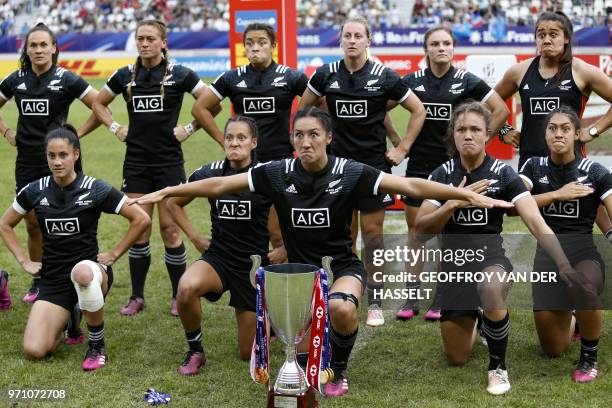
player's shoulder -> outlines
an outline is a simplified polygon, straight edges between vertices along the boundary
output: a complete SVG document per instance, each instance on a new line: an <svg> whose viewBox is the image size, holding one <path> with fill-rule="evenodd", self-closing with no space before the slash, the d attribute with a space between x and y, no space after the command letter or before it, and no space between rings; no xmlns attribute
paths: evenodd
<svg viewBox="0 0 612 408"><path fill-rule="evenodd" d="M339 71L341 62L343 60L337 60L329 63L324 64L320 66L316 69L315 74L319 74L328 75L336 73Z"/></svg>
<svg viewBox="0 0 612 408"><path fill-rule="evenodd" d="M185 65L178 63L174 62L170 62L168 65L167 69L167 73L177 77L185 77L187 76L195 73L195 71L189 67Z"/></svg>
<svg viewBox="0 0 612 408"><path fill-rule="evenodd" d="M609 173L608 168L599 163L593 161L587 158L582 158L579 162L577 166L578 170L589 174L601 176Z"/></svg>
<svg viewBox="0 0 612 408"><path fill-rule="evenodd" d="M51 176L45 176L40 178L29 183L21 189L18 193L19 196L23 193L28 194L39 194L43 192L48 189L51 180Z"/></svg>
<svg viewBox="0 0 612 408"><path fill-rule="evenodd" d="M491 157L488 166L491 173L502 176L503 175L505 175L515 173L511 166L496 158Z"/></svg>

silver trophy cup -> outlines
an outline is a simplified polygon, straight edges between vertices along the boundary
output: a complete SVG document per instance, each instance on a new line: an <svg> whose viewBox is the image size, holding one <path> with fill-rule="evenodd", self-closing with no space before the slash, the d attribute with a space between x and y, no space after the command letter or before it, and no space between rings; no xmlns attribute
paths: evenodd
<svg viewBox="0 0 612 408"><path fill-rule="evenodd" d="M304 372L296 361L296 346L302 341L310 326L312 318L312 296L316 275L319 268L312 265L291 263L287 264L270 265L265 267L265 307L272 327L285 346L286 358L278 374L274 387L274 393L284 395L303 395L308 391L309 385Z"/></svg>

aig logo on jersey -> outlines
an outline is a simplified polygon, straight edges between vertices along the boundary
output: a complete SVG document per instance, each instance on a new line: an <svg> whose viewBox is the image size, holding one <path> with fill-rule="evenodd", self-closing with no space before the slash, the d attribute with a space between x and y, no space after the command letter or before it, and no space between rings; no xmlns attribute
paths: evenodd
<svg viewBox="0 0 612 408"><path fill-rule="evenodd" d="M251 202L247 200L248 201L228 200L217 200L216 205L219 217L223 219L242 220L251 220Z"/></svg>
<svg viewBox="0 0 612 408"><path fill-rule="evenodd" d="M486 208L467 207L456 210L453 214L453 220L455 224L467 226L473 226L486 225L488 221L488 213Z"/></svg>
<svg viewBox="0 0 612 408"><path fill-rule="evenodd" d="M555 109L559 109L559 97L533 97L535 98L530 98L530 102L531 114L536 115L545 115Z"/></svg>
<svg viewBox="0 0 612 408"><path fill-rule="evenodd" d="M452 104L430 103L423 103L426 110L426 119L433 120L440 120L449 121L451 117L452 111Z"/></svg>
<svg viewBox="0 0 612 408"><path fill-rule="evenodd" d="M243 100L243 109L245 114L264 114L275 113L275 101L274 97L245 97Z"/></svg>
<svg viewBox="0 0 612 408"><path fill-rule="evenodd" d="M367 100L336 100L336 116L342 118L360 118L367 117Z"/></svg>
<svg viewBox="0 0 612 408"><path fill-rule="evenodd" d="M329 208L320 208L310 209L292 208L292 223L295 228L326 228L330 226L329 212Z"/></svg>
<svg viewBox="0 0 612 408"><path fill-rule="evenodd" d="M151 95L147 96L133 96L133 104L134 112L158 112L163 111L163 98L159 95Z"/></svg>
<svg viewBox="0 0 612 408"><path fill-rule="evenodd" d="M22 115L35 116L49 116L49 99L21 99L21 109Z"/></svg>
<svg viewBox="0 0 612 408"><path fill-rule="evenodd" d="M566 218L579 218L579 200L567 200L569 201L553 202L547 206L543 207L543 215L548 216Z"/></svg>
<svg viewBox="0 0 612 408"><path fill-rule="evenodd" d="M48 234L51 235L67 236L77 234L80 232L79 222L78 218L66 218L62 219L45 219L45 224Z"/></svg>

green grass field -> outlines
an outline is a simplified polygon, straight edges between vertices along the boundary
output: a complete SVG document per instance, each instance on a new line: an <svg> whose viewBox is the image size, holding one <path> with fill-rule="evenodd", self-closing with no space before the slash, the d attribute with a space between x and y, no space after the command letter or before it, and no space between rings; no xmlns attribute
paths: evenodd
<svg viewBox="0 0 612 408"><path fill-rule="evenodd" d="M264 407L266 394L263 386L252 383L248 373L248 362L241 361L238 355L234 314L225 297L216 304L202 302L204 343L209 363L200 375L192 378L181 377L175 372L187 349L180 321L169 315L170 285L163 261L163 246L156 226L151 241L153 257L146 288L147 308L132 319L120 316L119 311L130 295L130 281L126 255L115 264L115 282L106 302L106 341L109 357L107 367L92 373L82 372L80 367L86 348L86 344L70 347L62 345L54 355L40 362L29 362L24 359L21 346L25 324L30 307L19 300L29 286L30 280L4 246L0 246L0 265L11 273L10 286L14 304L10 311L0 313L0 406L42 406L46 404L22 402L11 405L6 399L6 389L66 389L69 398L52 406L73 407L145 407L143 396L148 386L172 394L171 407ZM449 368L443 355L438 325L426 323L420 318L408 323L396 322L387 311L387 325L376 330L362 325L350 365L350 394L340 399L319 398L322 407L435 407L472 406L485 407L501 405L519 407L562 406L609 407L612 396L611 349L612 327L609 321L604 324L600 354L600 376L594 384L578 385L571 382L570 375L576 363L579 345L575 342L568 353L554 360L543 357L539 350L531 313L527 311L512 311L512 326L508 354L508 362L513 389L503 397L491 397L485 392L487 355L486 347L476 345L471 361L463 368ZM124 147L107 129L100 128L83 140L83 156L86 173L120 186ZM186 172L190 172L205 163L222 158L222 150L200 130L185 143ZM0 206L8 208L14 197L14 168L15 150L3 141L0 145L0 155L4 164L0 169ZM101 250L108 250L115 244L127 225L120 217L104 215L100 223L99 238ZM199 199L187 208L198 230L209 232L208 202ZM69 120L78 126L89 114L80 102L75 102ZM277 342L272 345L271 361L272 373L276 373L282 360L281 345ZM12 100L0 113L13 129L16 123L16 110ZM121 123L128 123L124 104L119 98L112 106L115 119ZM185 123L190 120L191 97L186 97L180 122ZM393 113L398 129L405 128L406 116L398 109ZM393 215L393 232L405 232L401 215ZM518 221L512 220L506 223L506 231L525 231ZM226 102L218 120L221 125L228 116L229 109ZM188 245L190 262L200 255ZM26 237L22 225L18 227L20 238ZM92 84L99 89L104 82L94 80Z"/></svg>

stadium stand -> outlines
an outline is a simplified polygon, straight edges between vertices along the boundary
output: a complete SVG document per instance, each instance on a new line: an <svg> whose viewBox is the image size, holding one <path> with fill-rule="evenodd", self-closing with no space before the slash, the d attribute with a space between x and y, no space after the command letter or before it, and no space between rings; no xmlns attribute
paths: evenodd
<svg viewBox="0 0 612 408"><path fill-rule="evenodd" d="M570 16L576 28L608 25L612 28L612 0L386 0L297 0L297 24L301 28L338 28L345 19L357 15L364 16L373 28L419 28L443 23L452 25L455 32L467 32L474 27L489 25L489 30L502 36L507 26L532 26L539 11L552 11L561 10ZM229 0L28 0L0 0L0 34L24 34L34 21L43 21L55 32L111 32L134 31L137 21L147 18L157 18L166 22L170 31L229 30Z"/></svg>

